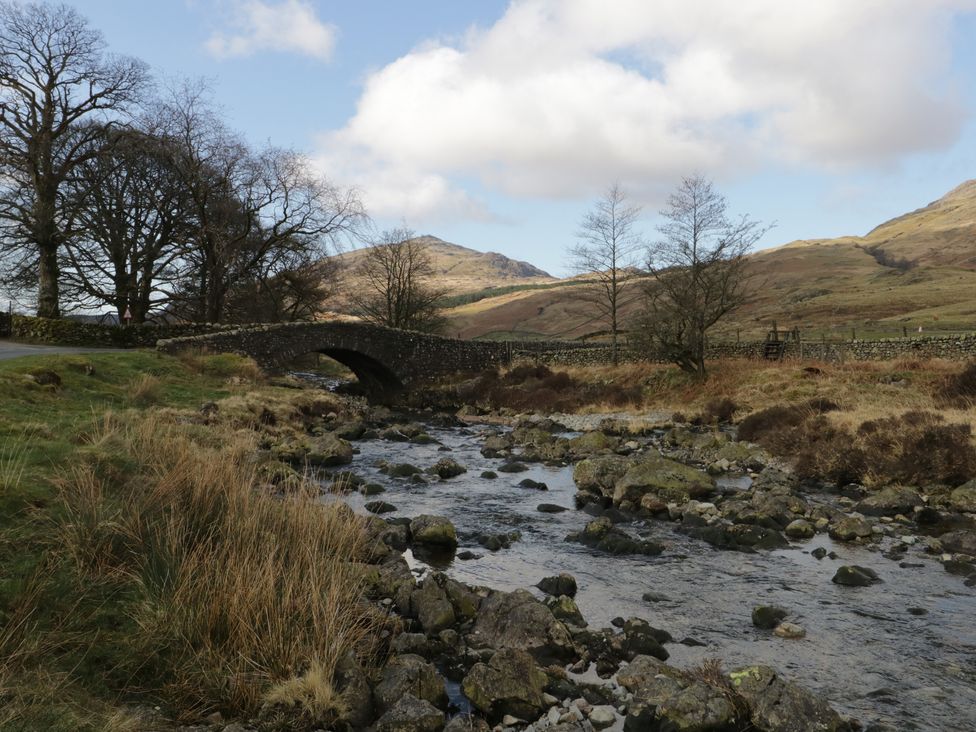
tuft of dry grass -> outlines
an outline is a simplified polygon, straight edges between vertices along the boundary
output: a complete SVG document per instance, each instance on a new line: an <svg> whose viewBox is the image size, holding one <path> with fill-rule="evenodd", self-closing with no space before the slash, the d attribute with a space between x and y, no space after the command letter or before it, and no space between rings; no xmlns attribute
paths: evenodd
<svg viewBox="0 0 976 732"><path fill-rule="evenodd" d="M84 575L105 581L127 581L141 599L131 606L137 631L131 640L134 655L146 664L132 672L161 689L164 698L187 719L217 709L234 715L255 713L270 696L289 694L305 713L326 725L341 708L330 686L337 663L350 652L369 653L379 617L364 599L364 580L360 564L366 539L364 524L342 505L320 503L316 488L305 484L277 498L262 490L252 455L257 437L226 429L220 446L198 444L180 425L167 423L151 414L126 421L106 420L96 429L98 440L115 442L137 459L140 468L121 489L87 466L71 470L58 481L65 511L59 531L61 542Z"/></svg>
<svg viewBox="0 0 976 732"><path fill-rule="evenodd" d="M142 374L129 382L127 390L128 398L129 403L137 407L146 407L159 403L162 384L159 378L151 374Z"/></svg>
<svg viewBox="0 0 976 732"><path fill-rule="evenodd" d="M5 440L0 447L0 492L7 493L12 493L18 489L23 479L27 462L28 440L28 433L24 432L24 439L17 439Z"/></svg>

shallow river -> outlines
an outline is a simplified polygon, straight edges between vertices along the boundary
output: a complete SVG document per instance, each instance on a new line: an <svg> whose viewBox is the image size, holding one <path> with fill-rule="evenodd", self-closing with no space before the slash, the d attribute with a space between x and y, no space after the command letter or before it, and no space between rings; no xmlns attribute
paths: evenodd
<svg viewBox="0 0 976 732"><path fill-rule="evenodd" d="M438 446L363 440L351 469L368 480L384 484L388 492L371 498L349 497L350 504L361 512L364 501L382 499L398 507L391 517L428 513L448 516L458 529L462 546L482 556L475 560L452 562L446 572L464 582L505 590L530 588L544 576L569 571L580 585L576 601L591 627L606 627L614 616L638 616L680 638L691 637L705 644L702 648L669 643L670 664L688 666L708 657L722 657L727 668L754 663L770 664L801 684L827 697L836 708L865 722L884 721L901 730L976 730L976 594L935 562L913 551L906 562L925 566L903 568L874 551L833 542L823 534L786 550L749 554L716 551L705 543L677 534L667 522L623 525L624 530L649 535L667 546L660 557L612 557L564 540L568 532L580 530L590 517L574 509L572 469L531 465L529 471L488 480L478 477L483 470L497 469L504 461L481 456L479 429L429 429L429 434L453 451L439 452ZM376 461L406 462L425 469L447 455L468 468L466 475L421 487L380 473ZM807 632L805 640L785 640L751 626L750 611L757 604L782 605ZM885 582L864 588L841 587L830 581L839 564L861 564L875 569ZM473 534L519 530L523 536L509 548L492 553L476 544ZM555 515L536 511L538 503L558 503L572 510ZM819 545L838 553L838 560L812 558L808 552ZM542 492L517 486L526 477L548 484L549 491ZM652 603L641 600L646 591L664 594L668 599ZM928 614L910 615L908 608L923 608Z"/></svg>

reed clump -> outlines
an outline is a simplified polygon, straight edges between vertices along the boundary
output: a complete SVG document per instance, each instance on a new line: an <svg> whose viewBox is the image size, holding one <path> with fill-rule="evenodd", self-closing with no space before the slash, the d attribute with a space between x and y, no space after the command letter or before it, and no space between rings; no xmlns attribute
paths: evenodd
<svg viewBox="0 0 976 732"><path fill-rule="evenodd" d="M337 665L351 653L369 656L380 619L364 598L364 579L359 560L364 556L365 526L345 506L319 502L317 488L305 482L278 496L263 488L253 456L256 435L228 429L204 445L193 439L193 432L150 413L100 421L97 440L129 454L139 468L122 483L102 475L95 464L81 464L59 478L58 489L64 508L57 528L61 546L81 575L96 583L116 583L134 598L124 607L133 625L128 639L130 688L150 689L186 720L214 711L236 716L256 714L265 703L290 703L306 718L327 726L345 710L341 694L331 686Z"/></svg>

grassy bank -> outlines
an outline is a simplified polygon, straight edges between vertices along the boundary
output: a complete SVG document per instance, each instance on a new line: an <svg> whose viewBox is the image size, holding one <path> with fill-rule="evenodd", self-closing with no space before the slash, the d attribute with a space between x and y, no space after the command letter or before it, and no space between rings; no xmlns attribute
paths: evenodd
<svg viewBox="0 0 976 732"><path fill-rule="evenodd" d="M256 715L261 709L278 709L294 724L322 724L342 712L343 699L331 685L335 669L354 648L368 653L375 617L363 601L357 561L364 551L363 526L340 507L322 505L301 477L260 451L273 433L342 405L311 402L304 392L265 385L252 363L230 356L177 360L148 352L20 359L0 364L0 627L0 730L137 730L152 726L137 710L158 707L164 718L190 721L218 712L228 717Z"/></svg>

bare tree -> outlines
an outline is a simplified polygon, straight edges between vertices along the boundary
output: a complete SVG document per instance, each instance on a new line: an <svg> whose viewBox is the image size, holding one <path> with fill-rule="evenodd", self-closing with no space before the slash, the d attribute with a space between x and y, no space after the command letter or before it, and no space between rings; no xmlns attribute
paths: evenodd
<svg viewBox="0 0 976 732"><path fill-rule="evenodd" d="M256 153L225 127L208 103L204 86L188 84L172 92L163 112L175 153L173 164L189 197L196 225L193 244L187 255L187 274L182 287L185 309L197 320L217 323L227 318L227 300L233 288L243 283L271 280L276 276L335 251L347 239L357 239L369 221L357 191L338 187L314 175L305 157L293 152L270 147Z"/></svg>
<svg viewBox="0 0 976 732"><path fill-rule="evenodd" d="M71 207L75 212L78 233L66 242L61 269L65 294L75 302L93 307L112 305L120 320L128 309L134 323L143 323L153 313L165 308L170 301L180 262L186 251L193 229L188 197L171 163L166 142L150 131L107 129L103 139L94 140L100 153L81 164L66 186Z"/></svg>
<svg viewBox="0 0 976 732"><path fill-rule="evenodd" d="M646 304L635 339L685 370L702 378L706 377L705 356L706 334L719 320L743 304L749 295L749 284L745 266L745 255L771 227L762 225L745 215L736 220L728 218L726 199L713 188L712 183L700 175L684 178L661 212L664 222L658 229L660 236L650 247L648 253L648 269L652 276L645 288Z"/></svg>
<svg viewBox="0 0 976 732"><path fill-rule="evenodd" d="M393 328L430 332L442 331L445 323L438 304L447 292L431 284L434 273L428 253L423 243L416 239L413 232L404 227L385 232L365 249L357 273L361 280L351 298L358 314L366 321Z"/></svg>
<svg viewBox="0 0 976 732"><path fill-rule="evenodd" d="M46 318L60 315L59 251L71 234L72 218L63 198L63 184L84 161L97 154L92 143L106 124L115 124L132 106L149 83L147 68L140 60L106 55L102 34L90 28L83 17L66 5L4 2L0 4L0 172L4 192L0 199L0 217L6 225L4 244L6 258L15 257L10 250L18 247L25 251L17 260L21 265L36 266L37 314Z"/></svg>
<svg viewBox="0 0 976 732"><path fill-rule="evenodd" d="M642 210L639 206L629 205L624 192L617 183L611 185L581 222L577 236L579 241L570 251L573 267L577 272L588 275L593 283L588 290L589 300L594 303L600 318L609 326L612 342L612 356L614 365L619 361L620 312L623 304L623 286L633 273L641 240L634 228Z"/></svg>

